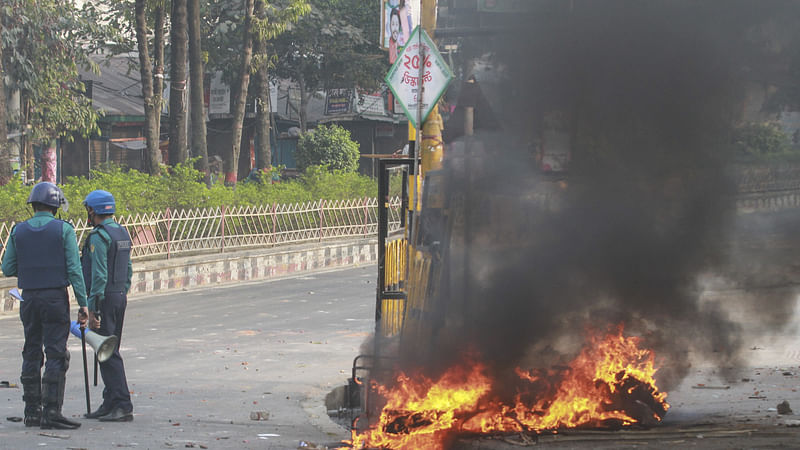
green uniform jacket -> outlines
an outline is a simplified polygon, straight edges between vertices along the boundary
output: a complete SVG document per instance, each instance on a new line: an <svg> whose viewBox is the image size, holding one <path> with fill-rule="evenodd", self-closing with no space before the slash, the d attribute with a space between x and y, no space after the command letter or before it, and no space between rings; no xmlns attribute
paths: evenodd
<svg viewBox="0 0 800 450"><path fill-rule="evenodd" d="M77 237L73 227L68 223L64 223L62 227L62 236L64 244L64 249L66 257L66 267L68 280L72 286L77 301L80 306L87 306L86 290L80 262L77 241ZM6 250L2 262L2 270L5 276L17 276L17 254L15 242L15 233L16 229L13 229L6 245ZM28 221L32 227L42 227L54 219L54 215L49 212L38 211Z"/></svg>
<svg viewBox="0 0 800 450"><path fill-rule="evenodd" d="M110 236L102 228L96 227L90 233L88 239L90 256L92 265L91 282L91 292L88 293L90 311L97 311L98 303L103 300L108 278L108 251L111 240ZM130 289L132 274L132 265L129 259L127 280L125 288L126 292ZM107 218L101 224L105 226L119 228L120 226L111 218Z"/></svg>

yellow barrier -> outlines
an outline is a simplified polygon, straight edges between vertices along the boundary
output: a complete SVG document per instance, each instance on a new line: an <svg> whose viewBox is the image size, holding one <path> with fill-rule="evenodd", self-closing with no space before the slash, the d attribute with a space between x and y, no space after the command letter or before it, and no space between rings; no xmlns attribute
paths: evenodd
<svg viewBox="0 0 800 450"><path fill-rule="evenodd" d="M402 291L405 287L406 269L407 239L397 239L386 243L384 282L384 289L388 291Z"/></svg>
<svg viewBox="0 0 800 450"><path fill-rule="evenodd" d="M402 329L405 312L405 299L383 299L381 316L382 320L381 328L383 335L387 337L399 334Z"/></svg>
<svg viewBox="0 0 800 450"><path fill-rule="evenodd" d="M419 336L427 329L425 319L430 319L430 302L429 281L431 273L432 263L432 258L425 252L416 250L412 248L411 254L413 255L409 266L408 283L408 296L407 311L405 319L402 325L402 333L407 336Z"/></svg>
<svg viewBox="0 0 800 450"><path fill-rule="evenodd" d="M386 243L384 274L384 284L383 288L385 291L402 292L405 288L406 275L407 241L404 237ZM381 328L383 336L390 336L399 334L402 328L405 312L405 306L406 300L401 298L393 298L389 299L382 299L381 304Z"/></svg>

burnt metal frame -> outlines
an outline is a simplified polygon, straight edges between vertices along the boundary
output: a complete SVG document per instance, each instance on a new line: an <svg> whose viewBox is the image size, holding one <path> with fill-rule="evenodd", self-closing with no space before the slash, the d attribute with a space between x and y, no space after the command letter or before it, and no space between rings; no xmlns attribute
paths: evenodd
<svg viewBox="0 0 800 450"><path fill-rule="evenodd" d="M413 175L414 159L410 158L379 159L378 184L378 275L375 316L376 324L375 333L376 337L375 341L377 346L377 337L380 336L382 299L406 299L406 293L401 291L385 291L385 285L386 245L388 234L389 171L399 166L408 166ZM401 217L401 227L406 216L407 192L407 183L403 182L403 213ZM409 231L412 224L409 220L408 225ZM378 355L376 347L375 355Z"/></svg>

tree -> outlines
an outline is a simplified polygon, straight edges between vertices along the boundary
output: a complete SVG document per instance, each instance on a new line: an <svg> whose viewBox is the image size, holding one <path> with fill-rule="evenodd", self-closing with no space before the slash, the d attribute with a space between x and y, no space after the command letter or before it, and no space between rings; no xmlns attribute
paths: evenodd
<svg viewBox="0 0 800 450"><path fill-rule="evenodd" d="M234 75L228 71L224 74L223 79L233 80L232 130L231 142L225 153L224 164L226 183L235 183L238 177L237 171L241 145L241 140L250 76L254 68L252 61L254 40L270 41L285 31L288 24L296 22L301 16L309 11L308 0L245 0L243 14L243 19L240 27L230 18L231 8L223 8L216 25L216 31L210 34L220 37L219 41L226 42L231 31L238 30L239 40L235 46L240 49L241 58L234 62L229 59L237 53L230 51L230 47L219 53L220 57L216 64L225 63L238 69ZM256 1L263 3L263 17L255 17L254 13ZM230 4L230 0L220 0L220 4ZM217 48L225 48L218 44Z"/></svg>
<svg viewBox="0 0 800 450"><path fill-rule="evenodd" d="M742 125L735 129L733 134L734 146L740 156L745 155L753 156L774 155L787 152L791 147L791 141L778 124L767 122L762 123L749 123Z"/></svg>
<svg viewBox="0 0 800 450"><path fill-rule="evenodd" d="M170 34L171 49L170 80L169 117L169 164L173 165L184 162L187 158L186 111L186 101L185 97L187 84L186 67L188 37L187 36L187 0L172 0L171 22L172 26Z"/></svg>
<svg viewBox="0 0 800 450"><path fill-rule="evenodd" d="M158 112L156 115L156 128L160 134L161 124L161 113L163 105L163 100L165 65L165 32L166 10L165 0L155 0L155 4L153 13L154 17L154 37L153 41L154 53L154 72L153 76L154 94L154 103ZM161 153L159 148L157 158L161 162Z"/></svg>
<svg viewBox="0 0 800 450"><path fill-rule="evenodd" d="M312 166L326 166L331 170L341 170L347 172L354 172L358 169L359 145L351 139L349 131L337 125L333 124L329 126L321 125L311 132L303 134L298 141L296 153L296 158L298 169L303 170Z"/></svg>
<svg viewBox="0 0 800 450"><path fill-rule="evenodd" d="M204 105L204 78L203 73L204 67L201 42L200 17L200 0L188 0L187 8L188 12L188 23L190 83L191 138L192 155L199 158L197 162L198 168L209 181L207 141Z"/></svg>
<svg viewBox="0 0 800 450"><path fill-rule="evenodd" d="M298 110L302 132L307 131L307 106L313 94L321 89L351 87L357 86L364 89L376 89L388 68L385 55L378 47L377 42L380 27L379 20L380 15L379 2L366 2L359 0L311 0L312 11L274 42L278 60L276 71L279 76L295 80L300 91L300 104Z"/></svg>
<svg viewBox="0 0 800 450"><path fill-rule="evenodd" d="M237 180L238 165L241 143L242 130L245 113L245 109L251 69L252 45L253 41L252 33L254 6L254 0L245 0L242 57L238 82L233 91L234 104L233 108L232 135L228 154L224 161L225 182L229 184L235 184Z"/></svg>
<svg viewBox="0 0 800 450"><path fill-rule="evenodd" d="M115 41L106 41L104 51L112 55L127 54L135 51L138 55L139 65L131 64L131 70L136 69L139 73L142 85L143 108L145 113L145 138L148 148L144 156L144 167L152 176L160 173L162 160L160 146L162 99L164 75L165 19L165 0L121 0L112 2L108 0L84 0L84 8L92 8L99 12L101 21L113 29L118 30ZM151 29L153 34L152 39L150 35Z"/></svg>
<svg viewBox="0 0 800 450"><path fill-rule="evenodd" d="M6 184L12 171L10 163L11 157L9 147L7 144L7 137L8 131L7 127L6 110L5 81L5 76L3 68L3 47L1 38L3 34L3 23L0 19L0 184Z"/></svg>
<svg viewBox="0 0 800 450"><path fill-rule="evenodd" d="M160 174L160 154L159 150L160 132L159 128L160 104L155 100L153 72L148 49L146 10L146 0L135 0L135 9L136 37L138 47L142 92L144 99L145 123L145 133L147 149L147 171L152 175Z"/></svg>
<svg viewBox="0 0 800 450"><path fill-rule="evenodd" d="M255 90L254 95L256 102L256 131L257 149L256 168L260 171L271 167L270 119L271 109L269 94L269 63L267 51L267 39L259 34L254 41L254 86ZM254 13L256 20L266 20L266 13L264 0L255 0Z"/></svg>
<svg viewBox="0 0 800 450"><path fill-rule="evenodd" d="M113 32L100 21L95 9L77 9L73 1L55 0L5 0L0 9L0 19L2 26L3 67L12 81L9 89L20 91L21 105L20 129L26 130L23 145L28 175L32 179L33 167L32 145L49 143L58 137L71 139L74 133L79 133L86 137L99 131L96 123L98 115L92 107L91 100L83 96L84 86L79 77L78 71L80 67L98 69L89 57L108 40L113 39ZM10 168L7 164L0 176L5 177L10 176Z"/></svg>

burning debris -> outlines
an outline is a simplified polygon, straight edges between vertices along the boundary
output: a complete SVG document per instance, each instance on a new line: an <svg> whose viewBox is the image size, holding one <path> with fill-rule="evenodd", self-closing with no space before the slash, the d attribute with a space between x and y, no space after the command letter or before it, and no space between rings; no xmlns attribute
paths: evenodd
<svg viewBox="0 0 800 450"><path fill-rule="evenodd" d="M660 421L669 408L666 393L659 391L655 381L654 353L639 347L640 340L635 337L625 337L621 325L615 332L591 335L585 348L568 366L558 370L524 370L516 367L514 385L514 403L507 403L493 393L493 387L499 380L492 378L486 366L469 355L463 364L449 368L436 381L422 374L407 375L401 372L389 386L378 385L374 388L386 402L377 425L361 434L354 430L350 444L357 448L391 448L442 449L452 439L462 435L518 432L533 433L555 433L562 429L583 427L604 428L618 428L639 423L650 424Z"/></svg>

